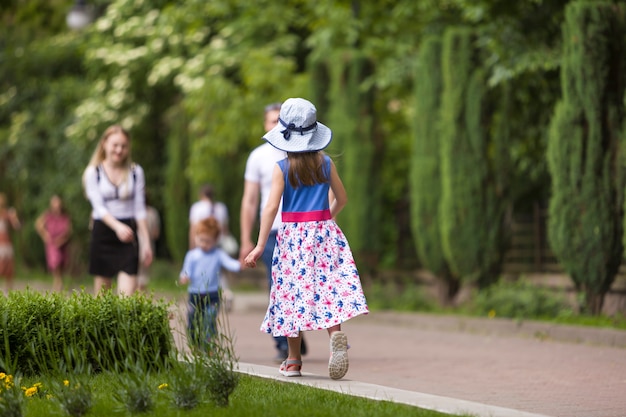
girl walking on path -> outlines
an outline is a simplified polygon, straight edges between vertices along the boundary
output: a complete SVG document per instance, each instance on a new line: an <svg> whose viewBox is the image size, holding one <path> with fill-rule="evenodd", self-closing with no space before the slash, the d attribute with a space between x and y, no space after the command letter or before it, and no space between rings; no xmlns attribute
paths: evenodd
<svg viewBox="0 0 626 417"><path fill-rule="evenodd" d="M272 265L272 283L269 306L261 327L261 331L288 338L289 351L288 358L280 365L279 372L288 377L301 375L301 331L328 329L330 340L329 376L333 379L341 379L348 372L347 337L341 330L341 324L350 318L369 313L357 269L347 240L334 219L347 203L346 192L332 160L322 151L332 140L332 130L317 121L315 105L302 98L291 98L284 102L280 111L279 124L265 135L264 139L277 149L287 152L287 157L276 164L273 173L270 195L262 214L257 246L245 258L246 267L254 267L261 256L282 197L282 225L278 232ZM329 203L329 191L335 195Z"/></svg>
<svg viewBox="0 0 626 417"><path fill-rule="evenodd" d="M120 125L113 125L104 132L84 173L83 178L86 194L93 208L92 213L93 224L91 236L89 273L94 275L94 290L97 295L101 289L111 289L113 277L118 276L118 294L132 295L137 287L137 277L139 262L150 265L153 257L146 218L145 195L145 176L141 166L132 162L130 154L130 135Z"/></svg>
<svg viewBox="0 0 626 417"><path fill-rule="evenodd" d="M59 292L63 290L63 274L64 268L68 266L68 242L72 232L72 227L71 220L64 207L61 197L57 195L53 195L50 199L49 208L36 219L35 226L36 230L43 241L45 246L46 261L48 270L53 274L53 291Z"/></svg>

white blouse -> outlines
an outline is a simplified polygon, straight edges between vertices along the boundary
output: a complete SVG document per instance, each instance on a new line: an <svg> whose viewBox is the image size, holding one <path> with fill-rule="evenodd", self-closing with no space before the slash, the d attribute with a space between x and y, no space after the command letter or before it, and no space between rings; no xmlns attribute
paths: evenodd
<svg viewBox="0 0 626 417"><path fill-rule="evenodd" d="M117 219L133 219L140 220L146 218L145 197L145 177L143 169L140 165L134 164L125 182L117 186L112 183L101 165L97 169L93 166L87 167L85 174L85 187L87 196L92 206L92 215L93 219L100 220L108 213Z"/></svg>

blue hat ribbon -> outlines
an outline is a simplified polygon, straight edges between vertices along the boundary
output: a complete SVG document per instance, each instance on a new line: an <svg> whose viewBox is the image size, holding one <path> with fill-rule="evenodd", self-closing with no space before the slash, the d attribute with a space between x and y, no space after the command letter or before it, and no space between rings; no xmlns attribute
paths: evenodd
<svg viewBox="0 0 626 417"><path fill-rule="evenodd" d="M291 136L291 131L298 132L302 135L304 135L304 133L314 129L317 127L317 122L315 122L311 125L306 127L296 127L294 123L287 124L286 122L279 118L279 122L286 128L279 132L282 133L285 140L289 140Z"/></svg>

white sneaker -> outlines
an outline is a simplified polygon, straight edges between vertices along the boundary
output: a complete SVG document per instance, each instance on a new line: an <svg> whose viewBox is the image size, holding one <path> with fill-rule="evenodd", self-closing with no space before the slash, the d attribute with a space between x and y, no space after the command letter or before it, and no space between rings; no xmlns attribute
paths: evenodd
<svg viewBox="0 0 626 417"><path fill-rule="evenodd" d="M330 378L335 380L340 379L348 372L349 365L347 350L348 348L347 337L343 331L337 331L332 333L330 340L330 345L331 355L328 366Z"/></svg>

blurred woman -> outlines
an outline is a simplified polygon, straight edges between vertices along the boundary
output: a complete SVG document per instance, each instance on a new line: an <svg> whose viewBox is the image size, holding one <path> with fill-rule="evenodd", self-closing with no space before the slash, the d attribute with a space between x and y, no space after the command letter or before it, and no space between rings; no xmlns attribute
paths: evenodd
<svg viewBox="0 0 626 417"><path fill-rule="evenodd" d="M137 287L137 274L140 261L149 266L153 256L146 219L145 190L145 176L142 167L131 160L131 145L129 133L118 125L113 125L106 130L99 141L96 149L83 175L83 182L87 196L93 208L92 213L93 225L91 235L89 272L94 276L94 290L97 295L102 289L111 289L113 277L117 276L118 294L132 295Z"/></svg>

